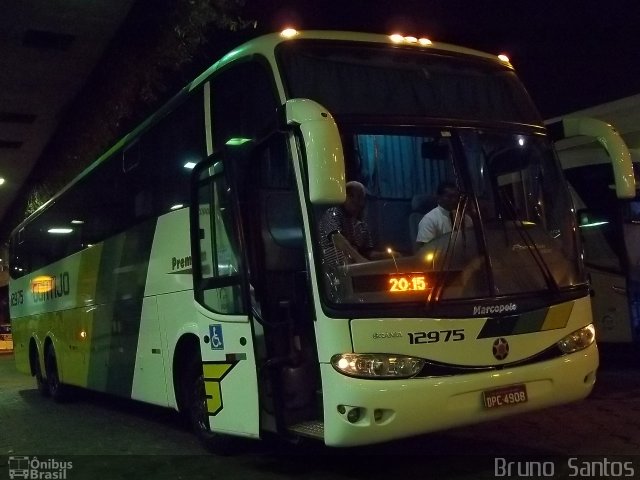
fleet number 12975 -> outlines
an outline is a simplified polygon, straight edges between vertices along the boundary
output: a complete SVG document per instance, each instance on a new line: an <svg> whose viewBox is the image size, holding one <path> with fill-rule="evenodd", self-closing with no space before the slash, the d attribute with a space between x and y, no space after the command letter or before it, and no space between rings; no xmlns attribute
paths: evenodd
<svg viewBox="0 0 640 480"><path fill-rule="evenodd" d="M443 342L450 342L461 341L465 339L465 334L464 329L454 329L452 330L435 330L423 332L412 332L408 333L410 344L419 344Z"/></svg>

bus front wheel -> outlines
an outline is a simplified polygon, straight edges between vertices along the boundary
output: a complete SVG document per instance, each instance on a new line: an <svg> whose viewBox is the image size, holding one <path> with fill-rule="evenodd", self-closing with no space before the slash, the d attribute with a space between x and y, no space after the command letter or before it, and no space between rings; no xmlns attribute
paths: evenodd
<svg viewBox="0 0 640 480"><path fill-rule="evenodd" d="M200 358L193 358L187 366L183 390L185 394L185 405L189 423L193 431L207 450L220 455L229 455L233 453L233 438L229 436L213 432L209 429L209 417L207 409L207 400L205 390L204 377L202 365Z"/></svg>

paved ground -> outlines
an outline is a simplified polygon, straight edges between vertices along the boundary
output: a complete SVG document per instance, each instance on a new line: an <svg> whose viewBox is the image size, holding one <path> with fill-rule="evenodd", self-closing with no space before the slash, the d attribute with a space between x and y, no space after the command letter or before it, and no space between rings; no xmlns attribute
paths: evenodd
<svg viewBox="0 0 640 480"><path fill-rule="evenodd" d="M496 457L515 455L538 459L590 455L597 459L636 454L634 478L640 478L640 418L640 368L630 368L637 356L608 356L604 358L597 385L592 395L585 401L486 424L472 426L385 445L357 449L335 450L314 446L309 447L274 445L264 442L251 442L234 457L209 456L184 427L178 415L171 411L87 392L70 404L57 404L40 396L36 390L33 379L15 372L12 355L0 355L0 480L7 477L9 456L73 462L74 469L68 471L67 479L202 478L255 480L300 478L313 479L388 480L392 478L495 478L492 463ZM470 459L461 460L460 455L475 455Z"/></svg>

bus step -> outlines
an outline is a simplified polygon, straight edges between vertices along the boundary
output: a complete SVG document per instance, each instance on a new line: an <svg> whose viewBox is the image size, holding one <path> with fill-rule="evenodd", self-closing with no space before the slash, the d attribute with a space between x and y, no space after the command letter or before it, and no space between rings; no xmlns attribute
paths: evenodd
<svg viewBox="0 0 640 480"><path fill-rule="evenodd" d="M324 423L321 421L306 421L291 426L289 429L292 432L302 436L318 439L324 439Z"/></svg>

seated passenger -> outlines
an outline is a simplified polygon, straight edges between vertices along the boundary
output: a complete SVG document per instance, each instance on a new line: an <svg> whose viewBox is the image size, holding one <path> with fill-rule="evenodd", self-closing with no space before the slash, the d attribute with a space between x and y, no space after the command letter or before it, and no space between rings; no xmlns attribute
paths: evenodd
<svg viewBox="0 0 640 480"><path fill-rule="evenodd" d="M451 232L454 218L460 196L457 186L452 182L442 182L437 189L437 201L438 205L430 211L426 213L419 223L416 243L418 248L438 237ZM470 217L465 214L465 228L470 227L472 223Z"/></svg>
<svg viewBox="0 0 640 480"><path fill-rule="evenodd" d="M343 205L327 209L320 222L320 243L323 255L323 260L326 266L335 266L350 263L367 262L373 252L373 242L368 226L361 218L366 203L366 191L364 185L356 181L351 181L346 184L346 199Z"/></svg>

